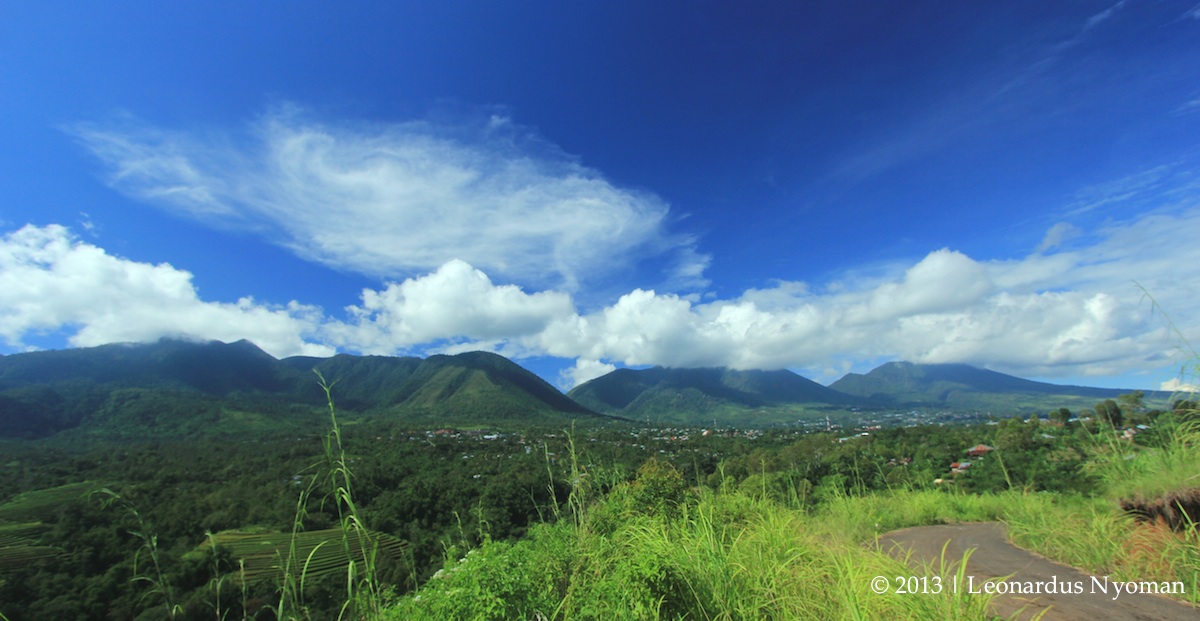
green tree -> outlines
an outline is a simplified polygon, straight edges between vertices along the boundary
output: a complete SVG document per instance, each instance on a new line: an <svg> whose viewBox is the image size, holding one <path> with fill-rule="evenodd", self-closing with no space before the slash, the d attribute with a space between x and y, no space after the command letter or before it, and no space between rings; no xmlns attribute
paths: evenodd
<svg viewBox="0 0 1200 621"><path fill-rule="evenodd" d="M666 515L674 515L686 498L687 486L680 471L668 462L652 457L639 468L636 479L630 487L630 494L637 508L648 513Z"/></svg>
<svg viewBox="0 0 1200 621"><path fill-rule="evenodd" d="M1136 415L1141 414L1144 410L1144 404L1143 404L1145 393L1140 390L1136 390L1129 393L1118 396L1118 400L1120 408L1126 414L1125 419L1130 420Z"/></svg>
<svg viewBox="0 0 1200 621"><path fill-rule="evenodd" d="M1192 400L1176 400L1173 405L1172 409L1176 416L1181 420L1187 421L1196 418L1200 415L1200 402Z"/></svg>
<svg viewBox="0 0 1200 621"><path fill-rule="evenodd" d="M1035 427L1027 423L1015 415L1010 419L1002 420L998 425L993 443L997 449L1010 452L1026 451L1034 444L1034 436Z"/></svg>
<svg viewBox="0 0 1200 621"><path fill-rule="evenodd" d="M1097 403L1094 409L1099 419L1103 422L1111 425L1114 427L1120 427L1123 422L1123 415L1121 409L1115 401L1111 399Z"/></svg>

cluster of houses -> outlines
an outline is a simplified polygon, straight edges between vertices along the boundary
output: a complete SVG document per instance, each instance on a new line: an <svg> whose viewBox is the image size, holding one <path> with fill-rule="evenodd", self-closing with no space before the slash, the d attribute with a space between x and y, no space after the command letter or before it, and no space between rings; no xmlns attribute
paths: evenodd
<svg viewBox="0 0 1200 621"><path fill-rule="evenodd" d="M974 446L966 450L966 455L971 459L966 459L954 462L950 465L952 475L957 475L967 471L971 467L973 460L978 460L983 458L986 454L995 448L982 443ZM943 484L948 482L943 478L939 478L934 481L935 484Z"/></svg>

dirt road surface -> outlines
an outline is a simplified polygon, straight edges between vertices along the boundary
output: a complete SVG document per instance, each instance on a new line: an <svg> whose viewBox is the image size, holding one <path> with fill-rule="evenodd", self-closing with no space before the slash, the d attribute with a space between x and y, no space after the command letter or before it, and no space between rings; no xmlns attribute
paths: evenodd
<svg viewBox="0 0 1200 621"><path fill-rule="evenodd" d="M965 523L910 528L882 535L879 540L881 549L902 559L910 550L909 564L917 569L931 562L936 568L947 540L946 559L960 561L967 549L975 549L967 562L967 574L974 579L973 589L980 590L983 580L1002 577L1012 588L1014 582L1041 584L1042 594L1004 594L993 601L994 612L1002 617L1029 620L1044 612L1042 621L1100 621L1104 620L1157 621L1200 621L1200 609L1159 595L1121 592L1118 596L1110 579L1107 593L1093 581L1092 575L1071 567L1057 563L1009 543L1005 535L1005 527L998 523ZM1095 576L1101 585L1105 576ZM1044 593L1055 589L1060 593ZM1066 593L1060 591L1083 591Z"/></svg>

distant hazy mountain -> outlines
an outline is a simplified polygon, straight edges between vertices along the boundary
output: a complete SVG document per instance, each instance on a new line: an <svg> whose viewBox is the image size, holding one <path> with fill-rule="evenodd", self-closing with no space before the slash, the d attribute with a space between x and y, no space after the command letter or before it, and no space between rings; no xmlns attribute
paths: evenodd
<svg viewBox="0 0 1200 621"><path fill-rule="evenodd" d="M692 369L620 369L576 387L566 395L593 410L642 422L688 425L727 425L750 426L792 422L837 411L925 407L1008 416L1013 414L1044 413L1064 406L1074 411L1092 408L1098 401L1115 398L1128 390L1059 385L1038 382L961 364L918 364L892 361L866 374L849 374L826 388L789 371L737 371L720 368ZM1164 406L1169 395L1147 392L1147 403Z"/></svg>
<svg viewBox="0 0 1200 621"><path fill-rule="evenodd" d="M643 370L621 369L577 386L567 396L596 411L620 416L636 421L696 425L728 425L749 426L791 422L816 415L829 408L845 408L860 404L862 400L832 390L789 371L734 370L723 368L686 369L655 367Z"/></svg>
<svg viewBox="0 0 1200 621"><path fill-rule="evenodd" d="M340 355L329 358L294 357L278 361L248 341L201 343L167 339L154 343L26 353L0 357L0 437L43 437L74 428L77 432L135 437L217 432L276 431L322 423L324 398L313 369L335 384L333 394L338 409L395 417L422 424L451 425L459 424L562 423L578 417L596 418L600 416L577 404L537 376L501 356L480 352L427 358Z"/></svg>
<svg viewBox="0 0 1200 621"><path fill-rule="evenodd" d="M905 406L927 406L966 410L986 410L1001 414L1009 412L1043 412L1061 407L1073 409L1092 407L1097 401L1113 398L1131 391L1042 383L962 364L917 364L906 362L889 362L865 374L849 374L830 385L832 389L882 405ZM1147 398L1168 398L1165 394L1147 393Z"/></svg>

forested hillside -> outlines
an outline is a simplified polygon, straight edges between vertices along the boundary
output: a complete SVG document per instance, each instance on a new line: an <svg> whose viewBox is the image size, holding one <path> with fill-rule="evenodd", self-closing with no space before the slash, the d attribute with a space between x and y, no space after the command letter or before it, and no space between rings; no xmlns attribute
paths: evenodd
<svg viewBox="0 0 1200 621"><path fill-rule="evenodd" d="M963 364L917 364L905 362L889 362L865 374L850 373L829 386L834 390L881 405L916 407L940 407L944 408L1033 413L1056 407L1080 408L1092 406L1097 400L1114 399L1130 390L1052 384L1032 381ZM1143 392L1145 398L1164 407L1172 396L1168 393Z"/></svg>
<svg viewBox="0 0 1200 621"><path fill-rule="evenodd" d="M591 409L645 423L691 425L762 426L796 421L821 415L830 410L843 410L867 404L864 400L832 390L787 370L770 371L738 370L720 368L698 369L680 369L657 367L643 370L621 369L571 389L568 396Z"/></svg>
<svg viewBox="0 0 1200 621"><path fill-rule="evenodd" d="M603 419L574 402L540 378L501 356L480 352L426 358L340 355L324 359L299 357L276 360L248 341L199 343L167 339L151 344L109 345L93 348L38 352L0 357L0 437L40 438L71 430L73 436L126 438L153 437L176 440L198 434L236 434L320 430L324 397L313 370L339 383L340 404L347 415L399 418L430 424L566 423L575 418Z"/></svg>

